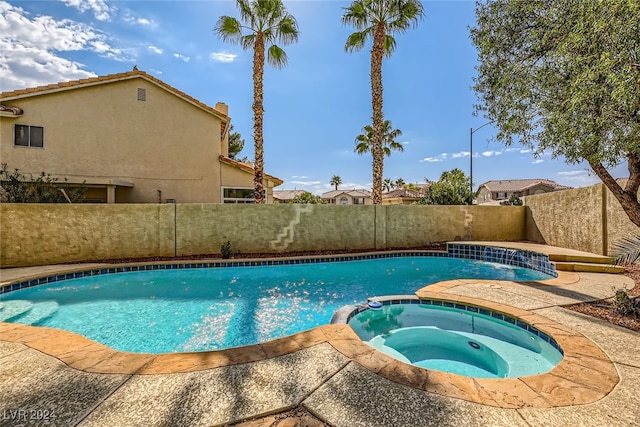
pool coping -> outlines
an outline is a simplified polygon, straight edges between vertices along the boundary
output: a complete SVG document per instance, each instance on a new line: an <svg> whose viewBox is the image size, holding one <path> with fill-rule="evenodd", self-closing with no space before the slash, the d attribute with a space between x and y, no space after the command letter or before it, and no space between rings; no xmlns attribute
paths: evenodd
<svg viewBox="0 0 640 427"><path fill-rule="evenodd" d="M600 348L582 334L530 311L480 299L443 293L453 287L467 283L506 284L518 282L474 279L459 279L434 283L415 292L418 298L445 301L484 307L524 321L553 338L564 351L564 359L554 368L545 374L511 379L493 379L471 378L443 372L424 369L398 361L363 342L347 324L323 325L310 330L256 345L204 352L159 354L147 354L120 352L75 333L48 328L0 322L0 334L1 340L25 345L55 358L72 368L85 372L107 374L152 375L185 373L256 362L281 356L326 343L351 360L374 373L397 383L429 392L496 407L513 409L527 407L545 408L592 403L608 395L620 380L614 364ZM534 283L552 286L578 282L581 276L572 272L557 272L559 277ZM100 268L125 267L121 264L111 264ZM82 267L70 266L69 271L80 271Z"/></svg>

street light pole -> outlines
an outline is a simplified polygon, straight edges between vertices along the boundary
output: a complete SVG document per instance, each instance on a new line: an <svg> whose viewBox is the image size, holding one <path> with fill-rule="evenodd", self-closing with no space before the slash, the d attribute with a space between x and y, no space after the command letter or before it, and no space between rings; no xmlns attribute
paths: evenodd
<svg viewBox="0 0 640 427"><path fill-rule="evenodd" d="M486 126L492 124L496 122L496 120L492 120L492 121L486 123L480 126L474 130L473 128L470 128L470 192L473 193L473 134L477 131Z"/></svg>

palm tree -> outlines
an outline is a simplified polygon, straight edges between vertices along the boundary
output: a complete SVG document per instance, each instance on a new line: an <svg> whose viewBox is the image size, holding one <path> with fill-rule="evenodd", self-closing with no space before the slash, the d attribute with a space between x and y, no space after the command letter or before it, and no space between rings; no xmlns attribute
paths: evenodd
<svg viewBox="0 0 640 427"><path fill-rule="evenodd" d="M392 180L389 178L387 178L383 180L382 185L382 190L386 192L390 191L394 188L394 184Z"/></svg>
<svg viewBox="0 0 640 427"><path fill-rule="evenodd" d="M398 188L404 188L405 183L403 179L402 178L398 178L395 182L395 187Z"/></svg>
<svg viewBox="0 0 640 427"><path fill-rule="evenodd" d="M283 68L287 62L286 52L275 43L279 42L284 45L298 41L298 30L297 23L294 17L288 13L281 0L236 0L242 22L231 16L222 16L218 19L214 31L223 41L238 44L245 50L253 49L253 121L255 157L254 162L254 179L255 199L256 203L264 203L264 192L263 177L264 173L263 146L263 80L265 57L265 46L269 45L267 52L267 62L272 66L279 69Z"/></svg>
<svg viewBox="0 0 640 427"><path fill-rule="evenodd" d="M338 186L343 183L342 182L341 177L337 175L334 175L331 179L330 184L335 186L335 190L337 191L338 190Z"/></svg>
<svg viewBox="0 0 640 427"><path fill-rule="evenodd" d="M420 0L354 0L345 10L342 20L343 24L354 26L357 31L348 36L345 46L347 52L358 51L364 47L366 41L371 37L373 46L371 52L371 68L370 72L373 116L372 117L372 126L373 186L372 199L374 204L380 204L382 200L381 193L383 170L383 102L382 61L384 56L390 57L395 48L396 44L392 34L397 33L405 33L412 25L416 26L419 19L424 16L424 10Z"/></svg>
<svg viewBox="0 0 640 427"><path fill-rule="evenodd" d="M393 129L390 121L386 119L383 123L382 142L384 155L388 157L391 155L391 150L396 150L401 152L405 149L402 144L395 140L402 135L402 131L398 129ZM371 125L365 125L362 129L364 133L356 137L356 147L354 151L359 154L362 155L371 151L373 136L373 129Z"/></svg>

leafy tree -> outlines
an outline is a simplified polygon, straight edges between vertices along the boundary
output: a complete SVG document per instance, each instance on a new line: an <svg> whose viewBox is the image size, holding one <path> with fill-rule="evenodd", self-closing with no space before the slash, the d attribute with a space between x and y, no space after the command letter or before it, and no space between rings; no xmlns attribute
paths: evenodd
<svg viewBox="0 0 640 427"><path fill-rule="evenodd" d="M472 204L474 196L470 189L470 178L466 176L462 170L456 168L450 171L446 171L442 173L439 180L430 186L425 197L416 203L418 204L435 205L468 205Z"/></svg>
<svg viewBox="0 0 640 427"><path fill-rule="evenodd" d="M394 186L395 184L395 188L404 188L405 184L403 178L399 178L395 181Z"/></svg>
<svg viewBox="0 0 640 427"><path fill-rule="evenodd" d="M640 2L635 0L563 1L551 0L490 0L476 5L477 26L471 30L471 37L478 50L479 59L478 72L474 87L481 99L476 111L485 112L487 118L495 120L498 128L497 140L509 146L516 140L533 149L536 155L548 150L554 156L564 156L569 164L586 161L619 202L631 221L640 228L640 205L637 196L640 185ZM629 179L623 188L610 174L609 169L625 160L628 166Z"/></svg>
<svg viewBox="0 0 640 427"><path fill-rule="evenodd" d="M289 203L300 204L324 204L324 202L320 196L313 194L309 192L304 192L291 199Z"/></svg>
<svg viewBox="0 0 640 427"><path fill-rule="evenodd" d="M413 183L407 183L403 185L403 187L404 189L412 191L420 191L420 187Z"/></svg>
<svg viewBox="0 0 640 427"><path fill-rule="evenodd" d="M371 80L372 108L372 139L371 149L373 160L373 185L372 200L374 204L382 203L383 152L383 100L382 61L384 56L390 57L395 49L396 43L393 34L397 33L401 34L406 32L413 24L414 28L424 15L422 3L418 0L354 0L345 10L342 19L343 24L355 27L356 31L348 36L345 46L347 52L360 51L368 39L372 39L370 76Z"/></svg>
<svg viewBox="0 0 640 427"><path fill-rule="evenodd" d="M2 164L0 171L0 197L3 202L12 203L70 203L83 202L85 198L86 187L82 186L76 186L72 187L64 182L60 183L58 179L47 173L43 172L35 178L33 176L27 177L21 173L16 168L13 172L9 172L7 164Z"/></svg>
<svg viewBox="0 0 640 427"><path fill-rule="evenodd" d="M383 154L388 157L391 155L391 150L396 150L401 152L405 149L402 144L395 140L402 135L402 131L398 129L393 129L390 121L386 119L383 123ZM373 129L371 125L367 125L362 128L364 133L356 137L356 146L354 151L358 154L361 155L371 152L373 136Z"/></svg>
<svg viewBox="0 0 640 427"><path fill-rule="evenodd" d="M236 157L242 150L244 146L244 140L238 132L233 131L234 127L231 124L229 131L229 158L240 161L245 161L248 159L245 157L242 159L237 159Z"/></svg>
<svg viewBox="0 0 640 427"><path fill-rule="evenodd" d="M335 186L335 190L337 191L338 190L338 186L343 183L342 182L341 177L337 175L335 175L331 178L330 183L330 184Z"/></svg>
<svg viewBox="0 0 640 427"><path fill-rule="evenodd" d="M393 182L390 178L387 178L383 180L382 185L382 190L386 192L390 191L395 188L395 186Z"/></svg>
<svg viewBox="0 0 640 427"><path fill-rule="evenodd" d="M222 16L218 19L214 31L223 41L239 44L245 50L253 49L253 121L255 158L254 163L254 190L256 203L265 203L263 183L264 174L263 125L263 80L265 57L265 46L270 45L266 50L266 58L268 63L278 69L283 68L287 62L286 52L275 43L279 42L284 45L298 41L298 30L297 23L294 17L288 13L281 0L236 0L242 22L231 16Z"/></svg>

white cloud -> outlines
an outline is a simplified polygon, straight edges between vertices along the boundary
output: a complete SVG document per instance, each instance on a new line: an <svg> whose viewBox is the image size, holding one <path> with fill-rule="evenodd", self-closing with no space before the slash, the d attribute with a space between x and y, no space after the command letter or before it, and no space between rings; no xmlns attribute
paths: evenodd
<svg viewBox="0 0 640 427"><path fill-rule="evenodd" d="M536 159L532 161L532 164L538 164L544 162L544 160L542 159Z"/></svg>
<svg viewBox="0 0 640 427"><path fill-rule="evenodd" d="M485 157L497 156L502 154L502 152L500 151L485 151L480 154Z"/></svg>
<svg viewBox="0 0 640 427"><path fill-rule="evenodd" d="M464 151L460 152L451 154L451 158L455 159L457 158L461 158L468 157L470 154L470 152Z"/></svg>
<svg viewBox="0 0 640 427"><path fill-rule="evenodd" d="M321 181L291 181L292 184L302 185L306 186L310 186L317 185L321 183Z"/></svg>
<svg viewBox="0 0 640 427"><path fill-rule="evenodd" d="M117 10L115 7L108 5L105 0L59 0L69 7L73 7L83 13L86 11L92 11L95 18L101 21L105 21L110 19L111 15Z"/></svg>
<svg viewBox="0 0 640 427"><path fill-rule="evenodd" d="M64 58L64 52L90 51L101 56L118 60L125 60L125 53L110 45L106 36L88 25L67 19L57 20L49 16L40 16L32 17L23 9L0 0L0 80L4 91L91 77L96 77L94 73L84 70L84 64Z"/></svg>
<svg viewBox="0 0 640 427"><path fill-rule="evenodd" d="M448 154L446 153L441 153L440 155L432 157L427 157L419 161L422 162L430 162L428 163L437 162L442 162L447 160Z"/></svg>
<svg viewBox="0 0 640 427"><path fill-rule="evenodd" d="M565 176L588 175L587 174L589 173L587 171L581 170L573 170L575 171L570 171L558 172L558 175Z"/></svg>
<svg viewBox="0 0 640 427"><path fill-rule="evenodd" d="M292 176L293 179L306 179L309 177L307 176Z"/></svg>
<svg viewBox="0 0 640 427"><path fill-rule="evenodd" d="M147 49L152 52L158 54L162 54L163 52L163 50L155 46L151 45L149 45Z"/></svg>
<svg viewBox="0 0 640 427"><path fill-rule="evenodd" d="M153 23L147 19L145 18L138 18L136 21L137 23L145 26L149 26L153 25Z"/></svg>
<svg viewBox="0 0 640 427"><path fill-rule="evenodd" d="M223 52L214 52L210 54L210 58L214 60L215 61L225 63L230 63L234 61L237 56L236 54L232 54Z"/></svg>
<svg viewBox="0 0 640 427"><path fill-rule="evenodd" d="M190 61L190 57L186 56L183 55L178 53L174 53L173 56L178 59L180 59L185 62L189 62Z"/></svg>
<svg viewBox="0 0 640 427"><path fill-rule="evenodd" d="M522 149L518 152L521 154L524 154L529 153L533 150L527 149Z"/></svg>

